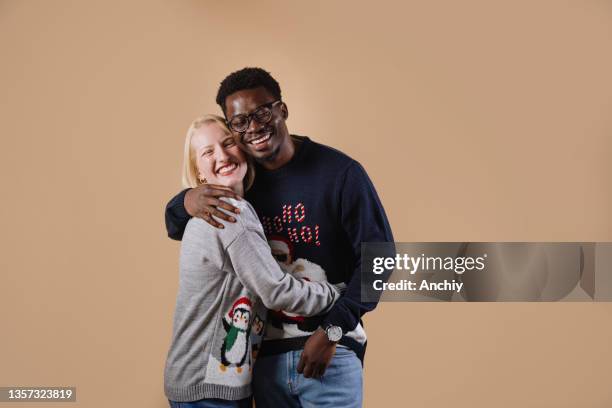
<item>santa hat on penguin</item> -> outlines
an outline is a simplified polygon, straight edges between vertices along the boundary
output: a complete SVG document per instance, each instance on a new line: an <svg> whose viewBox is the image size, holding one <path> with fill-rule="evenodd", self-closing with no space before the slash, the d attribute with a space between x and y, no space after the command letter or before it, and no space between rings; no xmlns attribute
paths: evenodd
<svg viewBox="0 0 612 408"><path fill-rule="evenodd" d="M251 302L249 298L243 296L236 300L232 306L231 310L228 313L230 320L233 319L234 311L237 309L243 309L249 312L251 312L252 306Z"/></svg>

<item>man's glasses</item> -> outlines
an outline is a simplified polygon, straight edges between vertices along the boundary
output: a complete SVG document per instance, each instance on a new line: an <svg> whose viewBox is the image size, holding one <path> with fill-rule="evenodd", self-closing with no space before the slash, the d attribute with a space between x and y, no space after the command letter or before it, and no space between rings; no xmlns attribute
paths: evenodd
<svg viewBox="0 0 612 408"><path fill-rule="evenodd" d="M261 105L248 115L244 114L235 115L229 120L227 122L228 127L233 131L237 133L244 133L249 128L250 124L253 119L258 123L263 125L269 122L272 117L272 107L278 103L282 103L280 99L275 101Z"/></svg>

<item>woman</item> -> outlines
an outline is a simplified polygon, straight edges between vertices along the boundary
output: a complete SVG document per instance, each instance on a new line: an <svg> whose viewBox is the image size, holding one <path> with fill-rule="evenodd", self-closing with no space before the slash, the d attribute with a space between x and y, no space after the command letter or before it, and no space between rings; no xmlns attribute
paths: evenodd
<svg viewBox="0 0 612 408"><path fill-rule="evenodd" d="M266 309L283 310L307 316L321 313L327 310L339 296L334 287L325 282L310 282L299 280L282 271L272 255L256 213L246 200L230 200L240 211L236 223L228 223L224 229L215 229L199 218L191 219L186 228L181 245L179 288L174 319L173 337L165 368L165 392L172 407L235 407L250 406L250 390L252 360L251 347L261 340ZM228 186L241 197L254 179L253 168L249 165L243 152L238 148L222 117L207 115L195 121L188 131L185 143L183 177L184 187L194 187L203 182Z"/></svg>

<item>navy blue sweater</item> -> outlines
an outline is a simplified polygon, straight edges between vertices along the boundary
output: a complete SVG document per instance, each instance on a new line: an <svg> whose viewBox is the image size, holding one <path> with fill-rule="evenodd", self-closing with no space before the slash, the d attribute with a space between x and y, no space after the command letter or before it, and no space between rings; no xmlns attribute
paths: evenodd
<svg viewBox="0 0 612 408"><path fill-rule="evenodd" d="M272 171L256 166L255 182L245 197L253 206L257 212L273 250L280 262L290 263L299 259L304 259L321 267L331 283L346 282L347 290L326 316L317 319L311 331L319 324L331 324L342 327L344 334L356 328L363 314L375 308L376 303L361 301L360 290L361 242L393 242L392 233L384 210L373 185L362 166L357 162L339 151L312 141L308 138L301 137L302 143L298 145L292 160L282 167ZM180 240L189 217L183 205L185 190L172 199L167 205L165 217L168 234L171 238ZM296 341L287 338L285 350L302 348L306 337ZM347 344L353 348L359 348L359 345ZM363 355L363 350L357 350L358 355Z"/></svg>

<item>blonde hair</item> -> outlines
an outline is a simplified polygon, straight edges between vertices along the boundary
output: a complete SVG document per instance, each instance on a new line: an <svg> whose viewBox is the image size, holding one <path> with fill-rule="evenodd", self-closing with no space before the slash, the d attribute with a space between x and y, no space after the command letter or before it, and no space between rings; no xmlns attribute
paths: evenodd
<svg viewBox="0 0 612 408"><path fill-rule="evenodd" d="M199 173L197 165L196 153L191 145L192 138L196 130L206 124L216 124L227 134L233 137L232 133L228 128L224 119L218 115L208 114L194 120L187 131L184 148L182 176L182 183L184 188L194 188L205 183L198 177ZM252 185L255 177L255 169L250 157L243 153L245 155L247 166L247 171L243 181L245 193Z"/></svg>

